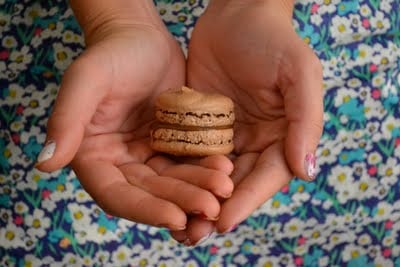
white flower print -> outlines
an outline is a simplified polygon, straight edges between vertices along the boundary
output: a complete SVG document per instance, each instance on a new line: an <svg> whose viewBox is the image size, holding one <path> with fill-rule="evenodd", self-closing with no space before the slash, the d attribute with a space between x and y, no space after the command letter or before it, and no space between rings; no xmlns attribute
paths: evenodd
<svg viewBox="0 0 400 267"><path fill-rule="evenodd" d="M81 267L83 264L83 259L78 255L74 253L67 252L64 256L61 263L63 265L61 266L66 266ZM60 265L60 263L54 263L54 266L53 264L50 266L56 267Z"/></svg>
<svg viewBox="0 0 400 267"><path fill-rule="evenodd" d="M33 3L35 4L31 5L27 8L26 9L24 13L24 19L20 22L22 22L27 25L31 25L34 21L36 19L40 17L45 17L47 14L46 10L40 6L40 3Z"/></svg>
<svg viewBox="0 0 400 267"><path fill-rule="evenodd" d="M332 36L335 40L337 45L341 44L345 44L352 41L352 35L354 31L352 27L351 26L351 22L348 18L344 17L335 17L332 19L332 23L330 27L331 34Z"/></svg>
<svg viewBox="0 0 400 267"><path fill-rule="evenodd" d="M261 266L270 267L281 266L280 263L280 259L277 257L272 256L268 255L269 256L262 255L257 261L257 262L256 266Z"/></svg>
<svg viewBox="0 0 400 267"><path fill-rule="evenodd" d="M383 33L387 31L388 30L390 26L390 22L383 12L377 11L373 17L371 19L371 25L374 33Z"/></svg>
<svg viewBox="0 0 400 267"><path fill-rule="evenodd" d="M9 49L14 48L18 45L18 43L15 37L13 36L7 36L3 37L3 38L1 42L3 46L4 47Z"/></svg>
<svg viewBox="0 0 400 267"><path fill-rule="evenodd" d="M40 266L44 263L42 259L35 257L35 255L31 254L29 254L24 256L24 266Z"/></svg>
<svg viewBox="0 0 400 267"><path fill-rule="evenodd" d="M283 226L284 227L283 231L284 231L286 236L290 238L293 237L297 237L303 234L304 232L305 225L303 221L299 219L294 217Z"/></svg>
<svg viewBox="0 0 400 267"><path fill-rule="evenodd" d="M329 13L334 13L336 10L337 4L341 1L339 0L316 0L315 3L319 4L318 13L322 14Z"/></svg>
<svg viewBox="0 0 400 267"><path fill-rule="evenodd" d="M360 6L360 12L363 17L369 17L371 15L371 11L370 7L366 4L364 4Z"/></svg>
<svg viewBox="0 0 400 267"><path fill-rule="evenodd" d="M384 257L380 255L374 259L374 266L379 267L394 267L394 263L393 263L392 259L388 258L384 258Z"/></svg>
<svg viewBox="0 0 400 267"><path fill-rule="evenodd" d="M347 244L343 250L342 257L343 261L347 262L353 259L366 254L366 249L363 248L355 245L353 244Z"/></svg>
<svg viewBox="0 0 400 267"><path fill-rule="evenodd" d="M375 87L379 88L383 86L385 84L386 80L386 74L382 72L379 73L373 77L372 81L372 85Z"/></svg>
<svg viewBox="0 0 400 267"><path fill-rule="evenodd" d="M30 227L27 232L30 236L36 237L40 238L46 235L47 231L45 231L49 228L50 224L50 220L49 217L45 216L44 211L39 209L35 209L32 215L28 215L25 217L25 221L26 225Z"/></svg>
<svg viewBox="0 0 400 267"><path fill-rule="evenodd" d="M19 215L24 214L29 211L29 209L28 205L25 205L27 204L21 201L19 201L14 204L14 209L15 213L19 214L21 214Z"/></svg>
<svg viewBox="0 0 400 267"><path fill-rule="evenodd" d="M89 194L83 189L77 189L74 193L75 198L78 203L84 203L93 201L93 200Z"/></svg>
<svg viewBox="0 0 400 267"><path fill-rule="evenodd" d="M376 208L376 212L375 217L377 221L382 221L390 219L392 215L391 214L393 207L392 205L385 201L380 201L382 202L379 202Z"/></svg>
<svg viewBox="0 0 400 267"><path fill-rule="evenodd" d="M107 251L100 250L96 252L94 256L94 262L101 266L104 266L105 264L105 263L109 262L110 257L110 253L111 252Z"/></svg>
<svg viewBox="0 0 400 267"><path fill-rule="evenodd" d="M389 139L392 138L392 134L395 129L400 127L400 120L392 116L394 115L390 115L386 117L381 126L381 130L382 134L385 139Z"/></svg>
<svg viewBox="0 0 400 267"><path fill-rule="evenodd" d="M380 183L386 186L390 187L394 185L398 182L398 178L400 174L400 166L396 158L390 158L385 162L387 163L379 165L378 169L378 173L380 178Z"/></svg>
<svg viewBox="0 0 400 267"><path fill-rule="evenodd" d="M362 246L368 247L371 244L372 240L370 235L366 233L363 234L357 238L357 243Z"/></svg>
<svg viewBox="0 0 400 267"><path fill-rule="evenodd" d="M116 250L111 253L111 263L115 266L123 266L128 264L132 264L132 250L128 247L124 245L120 245ZM135 266L139 266L138 264Z"/></svg>
<svg viewBox="0 0 400 267"><path fill-rule="evenodd" d="M6 249L19 248L24 248L26 247L24 241L23 243L23 239L25 235L25 231L21 227L17 227L14 223L8 223L5 227L1 227L0 230L0 243L2 247Z"/></svg>
<svg viewBox="0 0 400 267"><path fill-rule="evenodd" d="M9 64L9 68L14 71L17 72L28 69L27 68L27 66L32 60L33 55L30 53L30 49L28 46L24 46L18 50L15 50L10 53L10 57L11 63Z"/></svg>
<svg viewBox="0 0 400 267"><path fill-rule="evenodd" d="M66 46L65 46L61 43L54 43L53 46L54 52L55 66L60 70L64 71L72 62L76 54L72 49Z"/></svg>

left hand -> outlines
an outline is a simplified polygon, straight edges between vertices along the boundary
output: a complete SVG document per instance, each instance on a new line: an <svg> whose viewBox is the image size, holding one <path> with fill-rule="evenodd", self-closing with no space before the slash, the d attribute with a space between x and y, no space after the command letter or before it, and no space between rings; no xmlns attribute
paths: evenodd
<svg viewBox="0 0 400 267"><path fill-rule="evenodd" d="M189 48L189 56L187 70L189 86L199 90L216 91L232 98L236 107L234 166L232 177L235 187L232 197L223 202L219 219L215 224L196 218L189 221L187 230L172 232L173 238L182 240L184 236L194 244L204 236L215 230L221 233L226 232L247 218L250 214L278 191L295 176L309 181L315 179L315 151L322 133L323 115L322 69L318 59L312 51L295 32L291 23L293 1L282 1L266 0L260 1L230 0L212 0L208 8L196 25Z"/></svg>

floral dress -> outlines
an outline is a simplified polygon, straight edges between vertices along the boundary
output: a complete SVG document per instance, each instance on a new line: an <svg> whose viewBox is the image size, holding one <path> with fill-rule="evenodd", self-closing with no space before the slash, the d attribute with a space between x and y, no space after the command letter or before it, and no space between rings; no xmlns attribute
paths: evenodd
<svg viewBox="0 0 400 267"><path fill-rule="evenodd" d="M134 223L105 214L82 188L72 171L66 168L51 174L40 173L32 167L45 139L45 126L64 70L83 50L84 44L79 26L65 1L0 0L0 266L210 266L384 266L400 266L400 64L400 0L303 0L296 2L293 23L298 33L314 50L322 62L324 73L324 132L317 153L319 159L318 180L308 183L295 179L276 194L231 233L214 237L198 247L188 248L175 243L166 230ZM196 20L202 13L208 1L202 0L157 0L157 7L168 28L186 51L188 39Z"/></svg>

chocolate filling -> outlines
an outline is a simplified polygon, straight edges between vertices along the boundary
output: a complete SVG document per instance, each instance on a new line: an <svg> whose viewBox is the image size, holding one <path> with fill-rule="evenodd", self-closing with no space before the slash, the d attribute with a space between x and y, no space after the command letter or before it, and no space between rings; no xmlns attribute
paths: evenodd
<svg viewBox="0 0 400 267"><path fill-rule="evenodd" d="M170 143L171 142L175 142L191 144L200 145L211 145L201 141L195 142L187 140L181 139L172 139L168 140L160 139L161 140L164 142ZM212 144L213 145L221 145L233 143L232 142L231 138L230 140L226 140L226 142L225 142L221 140L219 143L220 144L216 143Z"/></svg>
<svg viewBox="0 0 400 267"><path fill-rule="evenodd" d="M218 130L222 130L229 129L233 128L233 125L213 126L191 126L176 124L170 124L166 123L154 122L150 127L152 131L159 129L169 129L187 131L199 131Z"/></svg>
<svg viewBox="0 0 400 267"><path fill-rule="evenodd" d="M214 116L218 118L228 117L228 118L232 116L233 112L234 111L230 111L230 112L226 114L224 113L217 114L213 114L207 113L197 114L193 112L191 112L181 113L187 116L193 116L201 119L204 117L209 117ZM164 114L178 115L178 113L177 112L173 112L165 110L159 110Z"/></svg>

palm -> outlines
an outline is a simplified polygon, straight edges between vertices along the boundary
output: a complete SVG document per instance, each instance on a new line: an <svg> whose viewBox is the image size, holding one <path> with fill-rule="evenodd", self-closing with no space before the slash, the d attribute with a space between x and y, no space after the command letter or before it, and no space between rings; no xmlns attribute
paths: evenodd
<svg viewBox="0 0 400 267"><path fill-rule="evenodd" d="M234 170L232 176L235 186L233 196L223 203L219 220L216 225L218 231L224 231L248 217L254 210L274 194L293 177L293 173L289 167L285 153L285 142L288 135L288 128L291 121L296 120L296 110L291 109L296 99L284 98L285 90L293 89L297 76L302 74L298 63L305 59L316 63L315 56L296 34L289 20L282 19L282 14L265 4L258 3L236 7L233 3L233 8L226 6L221 9L209 8L196 25L189 48L188 73L188 82L190 86L203 90L216 91L231 97L235 103L235 154L233 158ZM193 227L186 232L192 239L196 240L210 229L209 222L202 222L196 219L192 223Z"/></svg>
<svg viewBox="0 0 400 267"><path fill-rule="evenodd" d="M199 212L211 218L217 217L219 210L218 201L210 191L217 190L223 194L230 193L232 186L229 178L223 171L230 168L224 158L213 158L217 161L213 164L207 159L196 163L196 165L180 164L166 157L158 155L149 147L149 126L153 119L153 99L160 91L184 84L185 74L185 62L180 48L166 32L146 26L125 30L100 41L89 47L81 57L75 61L64 77L63 83L66 87L69 81L89 86L96 90L86 107L89 111L93 108L93 115L88 117L83 113L84 135L78 151L72 162L72 166L84 187L106 212L138 222L167 227L171 229L181 229L186 223L186 213ZM212 176L222 178L216 183L212 181ZM198 175L192 178L188 174L194 172ZM197 201L187 201L193 196ZM211 179L200 179L208 175ZM183 194L175 194L178 189Z"/></svg>

